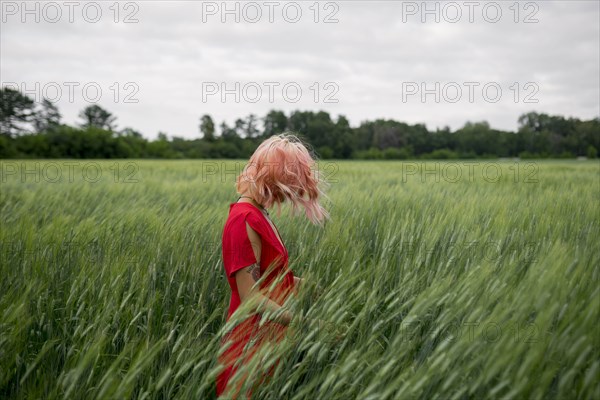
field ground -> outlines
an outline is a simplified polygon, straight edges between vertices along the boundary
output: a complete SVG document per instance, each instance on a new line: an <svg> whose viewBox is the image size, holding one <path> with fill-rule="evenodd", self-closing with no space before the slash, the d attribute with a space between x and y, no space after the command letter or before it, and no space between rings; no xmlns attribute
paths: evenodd
<svg viewBox="0 0 600 400"><path fill-rule="evenodd" d="M291 268L310 283L302 295L289 304L295 314L324 318L337 327L325 330L306 323L291 340L269 349L254 370L281 359L272 380L258 388L257 399L430 399L499 398L600 399L600 338L597 323L600 319L600 164L596 161L457 161L441 162L322 161L318 169L331 183L325 203L333 218L321 229L303 218L270 212L289 250ZM32 160L1 160L0 373L0 397L18 399L32 398L147 399L214 398L218 336L230 295L221 263L220 238L229 205L237 199L233 182L244 161ZM333 341L331 329L344 337Z"/></svg>

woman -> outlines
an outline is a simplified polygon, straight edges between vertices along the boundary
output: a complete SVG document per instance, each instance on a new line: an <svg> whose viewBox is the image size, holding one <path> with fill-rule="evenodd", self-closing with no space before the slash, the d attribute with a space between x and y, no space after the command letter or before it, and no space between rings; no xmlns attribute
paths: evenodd
<svg viewBox="0 0 600 400"><path fill-rule="evenodd" d="M318 202L324 194L319 186L324 183L316 171L311 170L315 162L302 142L294 134L284 133L265 140L255 151L244 170L236 179L236 190L241 195L235 203L230 204L228 217L224 227L222 239L223 262L231 292L227 321L242 304L247 303L252 311L256 311L223 336L218 361L224 368L217 378L217 396L238 397L245 377L237 377L237 384L231 385L230 381L241 366L247 363L261 346L271 340L280 341L292 319L290 311L282 307L287 298L298 288L302 281L288 267L288 251L266 210L277 204L279 216L283 201L291 203L293 215L303 206L307 218L313 223L321 225L330 215ZM262 312L268 312L273 317L264 324L259 325Z"/></svg>

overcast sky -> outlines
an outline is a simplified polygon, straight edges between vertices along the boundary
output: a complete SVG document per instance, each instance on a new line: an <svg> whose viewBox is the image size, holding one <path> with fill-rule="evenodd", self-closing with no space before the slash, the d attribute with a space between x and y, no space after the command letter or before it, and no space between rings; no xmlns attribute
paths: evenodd
<svg viewBox="0 0 600 400"><path fill-rule="evenodd" d="M118 128L131 127L154 139L160 130L170 136L197 138L200 115L210 114L217 124L253 113L262 118L270 109L328 111L335 120L341 113L355 126L365 119L389 118L410 123L425 123L429 129L447 126L457 130L467 121L487 120L494 128L516 130L518 115L532 110L587 119L600 116L600 27L599 1L484 2L427 2L426 11L419 2L367 1L303 2L191 2L161 1L109 2L27 2L27 11L20 2L2 1L0 72L2 84L22 86L33 98L45 95L56 102L67 124L79 123L78 112L94 101L117 116Z"/></svg>

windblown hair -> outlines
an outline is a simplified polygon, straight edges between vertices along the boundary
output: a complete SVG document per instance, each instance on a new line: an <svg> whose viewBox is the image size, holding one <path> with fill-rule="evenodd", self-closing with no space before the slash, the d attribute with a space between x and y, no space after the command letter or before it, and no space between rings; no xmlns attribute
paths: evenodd
<svg viewBox="0 0 600 400"><path fill-rule="evenodd" d="M292 215L296 215L301 206L304 207L306 217L315 225L322 225L325 220L330 218L329 213L319 204L319 199L326 196L321 186L328 186L328 183L323 180L318 170L311 170L315 163L307 148L297 136L290 132L286 132L270 137L260 144L251 157L248 163L236 180L236 190L240 194L246 191L260 204L265 208L269 208L276 203L278 207L278 216L281 212L281 205L286 199L292 204Z"/></svg>

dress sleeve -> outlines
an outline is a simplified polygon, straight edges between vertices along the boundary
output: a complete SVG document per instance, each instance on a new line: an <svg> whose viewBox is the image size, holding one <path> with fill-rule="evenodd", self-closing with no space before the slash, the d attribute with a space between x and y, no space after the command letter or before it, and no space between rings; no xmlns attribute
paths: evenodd
<svg viewBox="0 0 600 400"><path fill-rule="evenodd" d="M224 267L228 277L232 278L237 271L258 262L256 258L246 230L246 215L240 214L230 221L223 235L223 247L222 245ZM247 223L254 229L253 224L249 222Z"/></svg>

